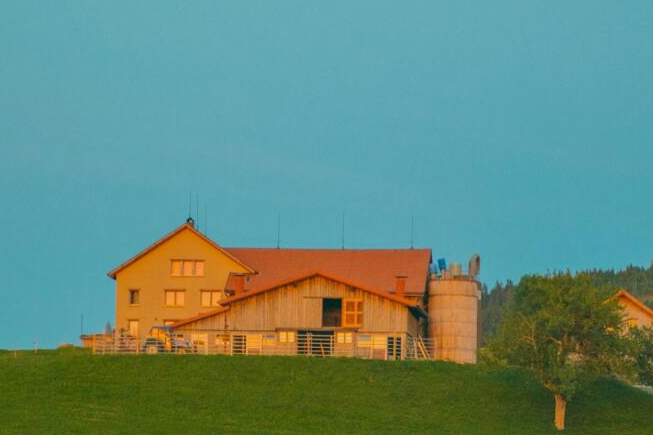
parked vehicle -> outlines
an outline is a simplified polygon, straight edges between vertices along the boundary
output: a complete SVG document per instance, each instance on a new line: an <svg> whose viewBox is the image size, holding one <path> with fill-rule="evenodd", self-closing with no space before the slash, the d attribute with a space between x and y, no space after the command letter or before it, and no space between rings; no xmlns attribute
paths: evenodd
<svg viewBox="0 0 653 435"><path fill-rule="evenodd" d="M142 352L147 354L166 353L185 353L190 352L191 348L190 342L179 338L174 332L170 326L161 325L152 327L149 332L149 336L145 340L142 346Z"/></svg>

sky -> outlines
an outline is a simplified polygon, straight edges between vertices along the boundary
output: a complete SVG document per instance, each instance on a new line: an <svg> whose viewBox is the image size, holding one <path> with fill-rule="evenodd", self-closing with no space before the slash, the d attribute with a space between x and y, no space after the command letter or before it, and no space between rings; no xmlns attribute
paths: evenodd
<svg viewBox="0 0 653 435"><path fill-rule="evenodd" d="M83 313L85 332L101 330L114 316L114 283L105 273L182 223L187 216L189 191L199 196L199 226L222 246L276 246L278 215L281 247L340 247L344 214L346 248L409 247L412 215L414 246L432 248L434 257L465 263L474 252L482 255L481 279L487 283L556 270L648 266L653 258L653 6L650 1L410 1L198 1L48 2L5 0L0 7L0 348L50 347L78 340Z"/></svg>

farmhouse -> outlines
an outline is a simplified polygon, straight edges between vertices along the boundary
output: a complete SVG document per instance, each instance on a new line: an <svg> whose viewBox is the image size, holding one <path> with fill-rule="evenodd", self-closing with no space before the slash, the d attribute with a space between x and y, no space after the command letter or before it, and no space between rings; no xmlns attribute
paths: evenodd
<svg viewBox="0 0 653 435"><path fill-rule="evenodd" d="M191 343L194 351L205 353L250 354L301 354L321 356L335 355L390 359L433 358L472 363L476 361L477 331L477 314L480 292L475 273L464 275L459 264L435 272L430 249L321 249L223 248L196 229L191 218L183 224L107 274L116 281L116 330L138 343L146 340L154 327L166 325L180 342Z"/></svg>

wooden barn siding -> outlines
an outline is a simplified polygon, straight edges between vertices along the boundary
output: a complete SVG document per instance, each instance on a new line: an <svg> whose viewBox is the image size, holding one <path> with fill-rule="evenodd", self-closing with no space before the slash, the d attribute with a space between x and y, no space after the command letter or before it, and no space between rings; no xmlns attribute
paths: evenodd
<svg viewBox="0 0 653 435"><path fill-rule="evenodd" d="M395 302L322 277L316 277L258 295L232 304L229 311L209 318L200 320L184 326L183 329L225 329L225 320L230 330L271 331L278 328L299 329L322 328L322 298L355 298L363 300L363 326L358 332L406 332L417 336L418 322L405 306Z"/></svg>

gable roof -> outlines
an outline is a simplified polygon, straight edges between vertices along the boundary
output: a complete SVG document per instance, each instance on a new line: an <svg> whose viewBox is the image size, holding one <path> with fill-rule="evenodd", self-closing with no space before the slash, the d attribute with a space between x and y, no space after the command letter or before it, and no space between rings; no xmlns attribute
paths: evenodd
<svg viewBox="0 0 653 435"><path fill-rule="evenodd" d="M646 305L641 301L633 295L628 292L624 289L620 289L615 296L617 298L621 297L626 299L632 303L638 308L646 314L652 318L653 318L653 310Z"/></svg>
<svg viewBox="0 0 653 435"><path fill-rule="evenodd" d="M315 277L321 277L344 284L389 300L396 302L405 306L417 316L427 317L427 315L418 304L406 298L397 296L375 288L358 283L317 270L307 274L287 279L280 281L269 287L263 287L256 290L249 291L224 299L220 300L221 307L210 312L200 314L191 318L183 319L171 325L173 328L181 326L219 314L223 313L229 310L231 305L254 296L278 289L284 286Z"/></svg>
<svg viewBox="0 0 653 435"><path fill-rule="evenodd" d="M253 248L224 248L229 252L256 270L258 274L248 277L245 283L245 289L250 291L273 286L279 282L295 277L307 276L318 270L328 275L355 282L388 293L395 293L396 276L407 276L405 294L411 296L421 296L425 292L431 258L431 249L301 249ZM226 286L228 290L234 290L233 279L229 278Z"/></svg>
<svg viewBox="0 0 653 435"><path fill-rule="evenodd" d="M320 270L316 270L309 273L282 280L272 285L244 292L222 300L220 300L220 304L224 306L267 292L277 289L284 286L315 277L322 277L326 279L344 284L389 300L399 303L408 307L418 307L418 304L407 298L394 295L382 290L377 289L373 287L340 277L331 274Z"/></svg>
<svg viewBox="0 0 653 435"><path fill-rule="evenodd" d="M193 224L186 222L162 238L158 240L108 273L108 276L115 279L118 273L132 264L156 248L183 231L187 229L208 243L213 247L237 263L251 273L255 273L256 271L236 257L230 252L221 247L196 229L194 228Z"/></svg>

